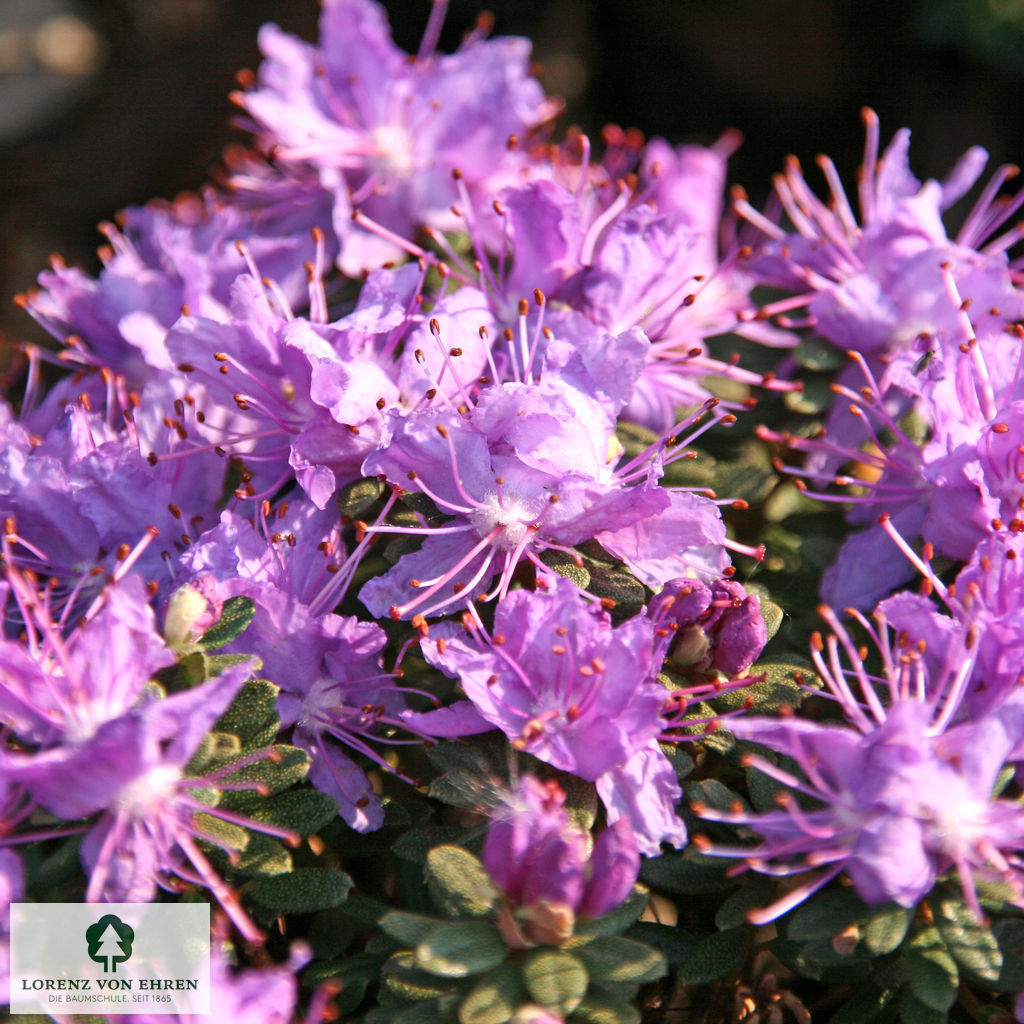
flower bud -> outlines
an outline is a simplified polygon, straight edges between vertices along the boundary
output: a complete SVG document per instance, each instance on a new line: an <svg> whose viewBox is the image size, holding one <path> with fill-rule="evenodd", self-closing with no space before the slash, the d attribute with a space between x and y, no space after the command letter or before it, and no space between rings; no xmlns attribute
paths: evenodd
<svg viewBox="0 0 1024 1024"><path fill-rule="evenodd" d="M220 619L222 604L216 597L212 577L203 577L191 583L183 585L174 592L168 601L164 624L164 634L167 644L173 648L196 640Z"/></svg>

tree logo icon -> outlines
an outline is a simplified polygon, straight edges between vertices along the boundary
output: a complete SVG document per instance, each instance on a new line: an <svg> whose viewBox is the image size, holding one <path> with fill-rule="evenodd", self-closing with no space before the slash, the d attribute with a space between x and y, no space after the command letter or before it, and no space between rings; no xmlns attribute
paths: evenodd
<svg viewBox="0 0 1024 1024"><path fill-rule="evenodd" d="M116 972L117 964L127 961L132 956L132 945L134 938L134 930L114 914L108 914L86 929L85 935L88 946L88 955L93 961L104 964L104 972Z"/></svg>

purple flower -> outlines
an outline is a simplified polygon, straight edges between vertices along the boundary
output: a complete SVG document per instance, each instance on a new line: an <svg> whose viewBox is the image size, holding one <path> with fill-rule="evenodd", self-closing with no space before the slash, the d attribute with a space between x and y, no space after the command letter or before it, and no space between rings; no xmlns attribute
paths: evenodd
<svg viewBox="0 0 1024 1024"><path fill-rule="evenodd" d="M301 319L292 318L289 311L268 303L268 294L255 279L242 275L232 286L232 309L229 323L184 316L167 335L167 347L177 366L191 380L201 383L212 402L242 411L241 422L232 424L227 436L212 435L221 448L232 448L260 473L263 493L273 493L293 475L318 507L325 508L338 485L356 479L361 462L375 446L381 422L381 408L396 401L399 393L385 366L363 351L364 334Z"/></svg>
<svg viewBox="0 0 1024 1024"><path fill-rule="evenodd" d="M649 619L640 616L613 627L607 614L581 596L571 581L556 577L549 591L513 591L501 601L495 614L494 631L489 641L478 627L473 643L461 637L453 623L434 627L420 645L427 660L458 680L473 709L461 704L433 712L404 714L403 720L426 735L460 735L496 727L504 732L514 747L584 779L596 781L612 822L627 819L644 854L658 854L661 841L685 842L685 829L671 808L681 793L671 767L656 741L672 725L665 715L678 709L674 696L655 680L662 643Z"/></svg>
<svg viewBox="0 0 1024 1024"><path fill-rule="evenodd" d="M747 763L787 787L778 799L780 810L758 814L697 809L708 819L747 824L763 838L759 846L730 848L695 839L709 853L741 858L746 867L776 875L802 875L822 867L770 907L750 916L757 923L774 919L843 871L867 903L892 901L911 908L929 892L939 874L956 867L969 906L981 917L973 879L975 872L1007 881L1024 903L1024 868L1014 852L1024 840L1024 814L1016 803L991 796L999 773L1014 748L1013 730L997 711L973 720L957 721L975 657L969 643L949 644L938 668L916 646L893 649L883 615L877 634L862 616L858 617L879 647L882 661L881 696L866 670L854 642L827 607L823 612L834 633L826 639L816 636L811 650L815 665L846 721L832 723L796 718L738 718L729 725L737 736L757 742L794 760L801 774L795 774L758 755L747 756ZM1010 716L1019 726L1020 713Z"/></svg>
<svg viewBox="0 0 1024 1024"><path fill-rule="evenodd" d="M39 593L15 568L8 566L7 579L14 605L24 614L25 641L0 640L0 721L25 742L34 744L77 743L91 739L104 724L126 713L139 701L148 682L157 671L176 660L156 631L143 580L135 574L103 589L75 628L67 631L66 623L50 621L45 590Z"/></svg>
<svg viewBox="0 0 1024 1024"><path fill-rule="evenodd" d="M41 288L22 297L27 311L61 343L75 339L65 352L71 362L93 367L108 367L137 387L175 367L165 345L166 333L185 309L192 315L219 320L227 319L232 281L258 263L262 275L273 279L290 302L302 306L308 301L308 278L304 265L333 260L336 249L319 255L311 228L329 226L331 200L315 181L267 175L267 167L252 158L236 158L235 192L222 195L210 189L202 195L125 210L120 230L112 224L100 225L109 243L100 250L104 266L96 280L58 260L38 277ZM252 197L255 182L261 182L257 200ZM246 256L238 247L244 241Z"/></svg>
<svg viewBox="0 0 1024 1024"><path fill-rule="evenodd" d="M384 810L364 771L345 751L365 756L389 771L391 766L373 749L399 721L406 703L393 675L382 668L381 653L387 639L378 625L334 614L330 610L340 603L362 551L346 559L335 513L321 511L297 498L272 512L267 504L256 526L236 514L223 512L221 525L201 536L183 557L185 587L200 587L220 602L238 595L254 601L254 618L243 634L224 648L224 652L252 654L260 658L264 675L282 689L277 704L284 728L294 726L293 743L311 754L310 782L338 801L340 814L351 827L363 832L381 827Z"/></svg>
<svg viewBox="0 0 1024 1024"><path fill-rule="evenodd" d="M601 832L588 859L589 838L584 830L572 824L564 807L565 793L556 782L543 783L527 774L498 811L488 831L483 850L483 864L506 899L498 924L510 946L521 948L533 945L558 945L571 937L577 917L599 917L620 905L631 892L639 871L640 857L634 837L625 821Z"/></svg>
<svg viewBox="0 0 1024 1024"><path fill-rule="evenodd" d="M311 952L304 942L293 942L288 960L283 963L260 967L237 968L226 953L227 929L219 918L214 923L210 954L210 1009L209 1018L227 1020L241 1024L287 1024L294 1020L298 995L297 973L311 960ZM197 1018L191 1015L148 1014L127 1014L105 1018L112 1024L187 1024ZM303 1024L319 1024L325 1001L323 994L316 993Z"/></svg>
<svg viewBox="0 0 1024 1024"><path fill-rule="evenodd" d="M496 574L500 577L487 599L506 594L517 566L526 559L543 573L549 572L537 556L546 549L560 550L594 536L608 551L624 560L641 581L656 584L689 571L705 576L722 573L727 564L725 531L716 506L705 497L662 489L655 484L662 465L683 453L665 454L665 440L632 461L612 469L609 453L614 451L613 421L603 402L555 379L537 384L512 383L484 389L466 416L454 410L423 409L404 417L391 410L380 448L364 462L363 474L382 474L396 486L422 491L450 520L441 525L372 527L373 531L424 535L421 550L403 556L390 571L365 583L359 596L374 615L399 618L430 615L451 604L480 597Z"/></svg>
<svg viewBox="0 0 1024 1024"><path fill-rule="evenodd" d="M9 993L10 969L9 927L10 917L10 904L22 900L24 888L24 870L20 860L13 852L0 848L0 993Z"/></svg>
<svg viewBox="0 0 1024 1024"><path fill-rule="evenodd" d="M435 232L456 277L475 282L488 297L496 320L507 324L527 306L524 296L533 295L549 307L544 319L564 344L585 343L590 332L617 336L636 329L650 341L626 399L626 417L660 430L671 429L677 408L697 405L712 397L702 379L711 375L727 376L743 383L786 389L795 386L711 358L704 343L708 337L732 331L772 344L793 344L793 337L751 316L748 278L741 266L740 249L734 246L719 262L718 245L725 161L728 145L717 150L686 151L659 168L654 158L645 165L646 183L635 192L608 165L561 174L561 180L538 180L504 190L494 206L504 230L495 269L482 261L489 248L490 210L477 210L465 219L479 263L471 267ZM690 203L678 201L678 193L690 189ZM654 152L666 156L664 144Z"/></svg>
<svg viewBox="0 0 1024 1024"><path fill-rule="evenodd" d="M1003 330L940 351L941 374L933 380L914 381L919 395L914 407L929 429L929 439L920 445L908 437L898 422L908 407L907 396L894 399L886 380L900 369L902 357L892 358L887 376L878 382L862 356L853 354L865 385L858 392L843 383L833 389L860 423L859 432L833 440L828 434L808 440L759 430L761 439L782 441L810 456L808 468L792 470L819 483L862 487L865 491L851 500L846 494L807 490L808 494L831 501L852 501L848 516L854 523L877 522L847 539L823 581L822 594L831 603L867 608L911 575L908 564L890 560L884 544L878 514L888 515L908 539L920 534L940 555L966 561L980 542L995 530L1021 523L1018 503L1024 495L1016 464L1020 456L1013 438L1021 416L1022 371L1016 355L1020 344ZM836 467L860 464L862 471L836 473ZM965 338L972 325L968 322L960 332ZM957 294L946 270L949 287Z"/></svg>
<svg viewBox="0 0 1024 1024"><path fill-rule="evenodd" d="M393 45L382 7L367 0L332 0L324 5L318 46L307 45L272 25L263 26L259 42L265 57L255 87L236 98L253 121L261 146L284 165L314 167L324 188L335 196L334 227L341 245L340 266L351 277L398 254L394 243L358 228L351 219L352 209L359 208L389 231L408 236L423 222L447 231L459 223L449 208L467 194L489 196L507 183L528 160L526 154L506 144L510 136L523 137L557 110L528 72L529 45L525 40L505 37L486 40L482 29L472 33L452 56L434 52L445 6L436 5L418 54L411 58Z"/></svg>
<svg viewBox="0 0 1024 1024"><path fill-rule="evenodd" d="M3 766L8 778L24 786L38 804L64 821L102 813L86 836L80 853L89 875L86 901L135 902L152 900L158 886L173 888L175 878L208 887L243 934L252 942L262 936L244 912L235 893L220 878L196 842L199 838L223 846L225 841L202 826L201 814L294 840L292 833L241 817L200 796L200 790L215 791L219 782L238 768L270 755L263 749L197 778L186 774L186 767L199 745L251 673L251 666L241 665L198 687L160 699L151 694L123 714L104 723L87 740L66 742L31 753L5 753Z"/></svg>
<svg viewBox="0 0 1024 1024"><path fill-rule="evenodd" d="M702 671L711 669L732 677L744 671L756 660L766 642L766 629L758 598L746 592L741 584L728 580L713 580L710 586L697 580L685 578L671 581L651 600L648 613L656 624L670 624L675 633L669 657L674 667Z"/></svg>
<svg viewBox="0 0 1024 1024"><path fill-rule="evenodd" d="M993 238L1024 201L1024 193L1003 204L996 200L997 191L1014 172L1009 167L999 167L954 239L948 238L942 219L944 212L970 190L981 174L988 156L979 146L967 151L943 182L919 182L908 169L909 130L900 130L879 159L879 123L874 111L865 109L866 141L858 188L860 219L858 223L834 166L826 156L818 159L830 191L828 203L818 198L808 186L794 157L776 179L776 198L794 226L787 231L740 199L736 209L770 240L749 266L764 282L795 292L795 296L764 308L763 313L785 313L806 307L809 326L841 348L865 352L906 349L921 332L937 336L953 318L945 304L940 268L951 261L968 276L979 270L1000 282L999 289L1007 305L977 295L980 330L1007 314L1011 320L1020 315L1021 301L1011 288L1005 251L1021 236L1017 228Z"/></svg>

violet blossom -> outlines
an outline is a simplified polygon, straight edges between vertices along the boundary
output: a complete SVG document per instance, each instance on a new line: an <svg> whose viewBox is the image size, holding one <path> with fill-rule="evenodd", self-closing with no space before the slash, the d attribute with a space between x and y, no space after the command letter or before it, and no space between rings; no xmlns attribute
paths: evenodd
<svg viewBox="0 0 1024 1024"><path fill-rule="evenodd" d="M759 755L748 755L745 762L783 785L778 810L756 814L741 810L720 812L701 805L695 809L707 819L747 825L762 837L758 845L731 848L702 837L694 840L705 852L740 859L745 867L773 875L805 877L771 906L748 915L753 922L768 922L788 910L843 872L866 903L894 902L912 908L930 891L939 875L955 867L968 904L980 920L974 873L1008 882L1019 901L1024 901L1024 866L1015 852L1024 840L1024 815L1017 803L992 796L996 779L1019 739L1020 713L1005 720L998 710L975 719L958 720L977 650L968 640L948 645L938 666L914 646L894 647L883 613L877 631L860 613L855 614L879 650L883 667L880 681L869 675L852 638L827 606L821 610L833 632L825 639L816 634L811 651L815 666L845 720L832 722L785 716L780 718L740 717L729 723L736 736L762 744L794 760L798 775Z"/></svg>
<svg viewBox="0 0 1024 1024"><path fill-rule="evenodd" d="M640 867L640 857L633 834L624 820L601 832L590 851L590 837L583 829L572 824L564 807L566 794L554 781L544 783L526 774L495 814L484 842L483 864L505 898L498 924L509 948L525 948L535 945L560 945L572 936L577 917L599 917L618 907L632 891Z"/></svg>
<svg viewBox="0 0 1024 1024"><path fill-rule="evenodd" d="M486 26L481 24L452 55L438 54L436 47L447 4L435 4L417 55L406 55L392 43L383 8L369 0L331 0L323 6L318 45L306 44L269 24L259 33L264 58L253 87L235 97L250 118L261 146L283 165L314 168L323 187L334 196L333 226L340 245L339 266L351 276L396 256L396 244L358 227L351 215L358 208L389 231L408 236L423 222L445 231L459 224L450 207L460 199L451 172L458 170L465 186L475 194L492 195L530 160L526 151L506 145L510 137L524 138L558 110L528 73L529 42L509 36L486 40Z"/></svg>
<svg viewBox="0 0 1024 1024"><path fill-rule="evenodd" d="M515 747L566 771L595 782L611 822L627 819L642 853L656 856L663 840L679 846L686 842L686 828L672 809L681 792L670 762L661 751L657 740L680 721L687 701L664 688L655 678L664 642L649 619L640 616L613 627L608 614L582 596L569 580L555 577L547 590L510 592L497 607L493 632L489 638L478 622L467 640L453 623L434 627L420 645L427 660L458 680L469 700L435 711L402 715L411 727L429 736L456 736L500 728Z"/></svg>

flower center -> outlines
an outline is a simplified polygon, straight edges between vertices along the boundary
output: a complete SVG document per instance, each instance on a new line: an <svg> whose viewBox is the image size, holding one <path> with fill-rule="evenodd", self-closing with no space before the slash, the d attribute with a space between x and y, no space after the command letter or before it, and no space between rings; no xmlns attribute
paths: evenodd
<svg viewBox="0 0 1024 1024"><path fill-rule="evenodd" d="M415 166L411 135L402 126L394 124L379 125L373 130L372 137L376 152L374 162L378 170L384 174L402 179L408 178Z"/></svg>
<svg viewBox="0 0 1024 1024"><path fill-rule="evenodd" d="M180 769L172 765L158 765L126 785L119 792L117 802L124 810L137 817L149 815L154 805L164 804L177 787L181 777Z"/></svg>
<svg viewBox="0 0 1024 1024"><path fill-rule="evenodd" d="M505 491L499 496L497 492L493 492L484 497L479 506L470 513L469 517L479 536L483 537L490 533L497 525L503 530L495 542L500 549L512 549L519 545L530 530L530 524L534 518L524 501L515 494Z"/></svg>

